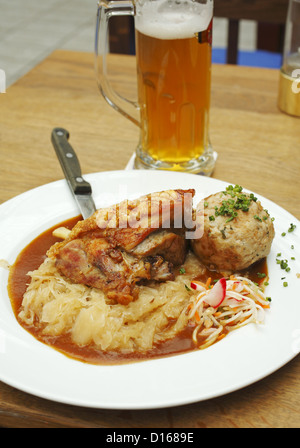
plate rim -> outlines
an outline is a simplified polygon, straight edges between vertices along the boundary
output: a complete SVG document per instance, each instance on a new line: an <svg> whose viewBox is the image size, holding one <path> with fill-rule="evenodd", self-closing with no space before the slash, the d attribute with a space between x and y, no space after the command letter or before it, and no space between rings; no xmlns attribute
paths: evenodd
<svg viewBox="0 0 300 448"><path fill-rule="evenodd" d="M108 402L104 405L93 403L69 399L50 396L49 394L40 392L38 393L32 391L32 388L23 386L20 383L3 379L0 367L0 380L9 385L23 391L36 396L61 403L92 408L117 409L145 409L164 408L189 404L209 399L228 394L234 391L239 390L268 376L292 360L298 354L296 353L286 357L278 367L273 368L257 377L250 382L246 380L237 385L228 388L222 392L218 391L214 394L210 394L201 398L195 396L194 399L189 398L188 401L184 399L169 401L169 403L148 403L146 406L142 403L122 403L109 405ZM41 185L26 191L0 204L0 216L3 209L20 200L24 199L28 195L33 195L51 187L55 187L59 188L64 185L68 189L65 179L61 179ZM135 178L141 176L142 170L134 171L114 170L84 174L83 177L92 182L97 176L118 176ZM278 212L282 213L295 221L299 224L299 220L289 212L274 202L254 192L257 196L272 205ZM151 175L160 177L163 175L171 177L188 176L186 179L191 178L195 179L195 175L183 173L164 171L151 171ZM197 176L200 183L204 180L209 183L214 184L219 183L223 185L230 184L230 182L212 178ZM189 354L175 355L180 357L191 355ZM145 170L149 176L149 170ZM1 318L0 320L0 332L1 330ZM251 191L245 188L244 191ZM169 357L162 359L167 360ZM144 361L148 363L152 361ZM77 206L74 204L74 208Z"/></svg>

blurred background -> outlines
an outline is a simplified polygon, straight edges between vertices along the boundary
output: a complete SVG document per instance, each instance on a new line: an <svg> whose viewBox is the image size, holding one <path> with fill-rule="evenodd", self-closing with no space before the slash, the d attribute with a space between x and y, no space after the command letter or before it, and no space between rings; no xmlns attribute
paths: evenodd
<svg viewBox="0 0 300 448"><path fill-rule="evenodd" d="M97 5L97 0L0 0L0 68L6 72L6 83L7 87L12 84L56 49L63 49L87 52L93 52ZM283 34L283 25L273 24L259 24L254 20L240 20L239 23L227 17L215 17L213 28L213 63L225 63L227 59L227 40L233 38L237 39L238 46L237 63L243 65L279 68L281 64L281 57ZM112 26L111 51L119 53L134 53L134 40L129 28L132 26L127 17L125 22L117 22ZM222 2L235 6L236 0L216 0ZM273 2L269 0L270 12L272 14ZM282 23L286 16L282 13Z"/></svg>

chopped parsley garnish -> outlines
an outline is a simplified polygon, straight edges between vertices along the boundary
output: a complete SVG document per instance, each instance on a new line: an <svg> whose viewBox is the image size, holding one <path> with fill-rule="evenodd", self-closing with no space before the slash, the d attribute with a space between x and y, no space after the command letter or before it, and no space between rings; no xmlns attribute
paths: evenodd
<svg viewBox="0 0 300 448"><path fill-rule="evenodd" d="M296 225L292 223L291 223L289 228L288 231L290 233L294 231L296 227ZM286 232L282 232L281 235L282 236L286 236ZM291 248L294 248L292 245Z"/></svg>
<svg viewBox="0 0 300 448"><path fill-rule="evenodd" d="M287 259L283 259L277 258L276 259L277 264L279 264L281 269L288 273L289 272L291 271L291 267L289 267ZM286 282L283 282L283 286L286 287L288 286L288 282L284 281ZM281 253L279 253L278 252L277 257L281 257ZM281 277L281 280L285 280L286 277ZM295 258L296 257L291 257L291 260L294 260Z"/></svg>
<svg viewBox="0 0 300 448"><path fill-rule="evenodd" d="M285 260L276 259L277 264L280 264L281 269L286 270L284 271L288 272L292 269L288 266L288 260L285 259Z"/></svg>
<svg viewBox="0 0 300 448"><path fill-rule="evenodd" d="M179 271L180 274L185 274L185 272L186 272L184 268L181 268Z"/></svg>
<svg viewBox="0 0 300 448"><path fill-rule="evenodd" d="M296 225L292 223L291 223L289 228L288 231L289 233L294 231L296 227Z"/></svg>
<svg viewBox="0 0 300 448"><path fill-rule="evenodd" d="M238 185L232 186L234 185L229 185L222 193L227 196L231 196L227 200L223 200L221 207L215 207L215 216L227 216L228 218L226 222L229 222L236 218L238 214L238 210L245 212L249 211L250 206L252 201L256 202L257 198L252 194L248 195L242 192L243 188ZM212 216L210 216L209 219L214 220Z"/></svg>
<svg viewBox="0 0 300 448"><path fill-rule="evenodd" d="M287 269L288 265L287 260L282 260L281 259L280 264L281 269Z"/></svg>
<svg viewBox="0 0 300 448"><path fill-rule="evenodd" d="M220 230L222 235L222 238L225 239L226 239L226 232L225 234L226 230L226 227L224 227L224 228Z"/></svg>

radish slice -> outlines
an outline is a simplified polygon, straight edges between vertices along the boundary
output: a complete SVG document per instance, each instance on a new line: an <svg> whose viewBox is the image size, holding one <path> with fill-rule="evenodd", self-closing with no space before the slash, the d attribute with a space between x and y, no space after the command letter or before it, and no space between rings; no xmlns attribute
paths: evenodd
<svg viewBox="0 0 300 448"><path fill-rule="evenodd" d="M226 299L226 305L231 306L237 306L237 304L243 302L244 300L245 299L240 299L229 297L231 298Z"/></svg>
<svg viewBox="0 0 300 448"><path fill-rule="evenodd" d="M213 287L212 289L208 291L207 295L204 300L207 304L215 308L219 307L225 298L226 294L226 280L225 278L221 278Z"/></svg>
<svg viewBox="0 0 300 448"><path fill-rule="evenodd" d="M204 286L201 284L200 284L196 281L192 281L190 286L191 286L192 289L199 291L204 291L206 290Z"/></svg>
<svg viewBox="0 0 300 448"><path fill-rule="evenodd" d="M234 282L235 287L234 290L235 292L239 293L244 289L244 285L240 282Z"/></svg>

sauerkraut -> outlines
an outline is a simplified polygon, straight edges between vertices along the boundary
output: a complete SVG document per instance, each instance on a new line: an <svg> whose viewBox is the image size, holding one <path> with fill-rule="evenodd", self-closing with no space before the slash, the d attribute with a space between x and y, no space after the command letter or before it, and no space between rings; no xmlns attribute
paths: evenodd
<svg viewBox="0 0 300 448"><path fill-rule="evenodd" d="M81 284L73 283L58 273L53 260L47 258L37 270L29 273L31 281L23 298L22 306L19 315L19 319L28 326L39 327L43 335L56 336L69 334L73 342L79 346L91 345L104 351L139 352L144 352L153 348L156 344L173 338L187 326L189 319L187 309L191 299L191 294L187 286L192 278L199 274L204 269L194 255L190 253L175 280L162 283L156 283L146 286L140 286L139 299L127 305L118 304L109 300L101 290Z"/></svg>

